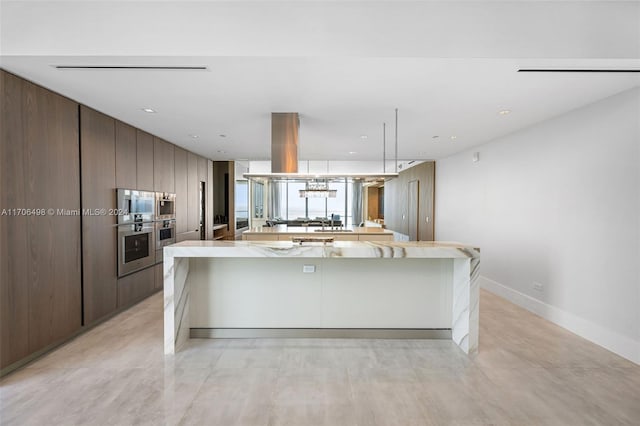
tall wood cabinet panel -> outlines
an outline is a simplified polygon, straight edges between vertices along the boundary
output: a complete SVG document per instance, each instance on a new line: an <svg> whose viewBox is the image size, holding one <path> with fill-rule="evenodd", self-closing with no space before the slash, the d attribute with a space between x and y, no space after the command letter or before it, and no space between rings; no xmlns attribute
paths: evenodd
<svg viewBox="0 0 640 426"><path fill-rule="evenodd" d="M197 232L199 228L199 192L200 182L198 176L198 156L188 151L187 156L187 171L188 181L187 204L187 232Z"/></svg>
<svg viewBox="0 0 640 426"><path fill-rule="evenodd" d="M28 328L28 288L28 247L27 216L18 216L0 215L0 370L28 355L29 351ZM24 169L26 146L23 135L22 92L22 80L4 71L0 70L0 145L0 209L26 208L27 177Z"/></svg>
<svg viewBox="0 0 640 426"><path fill-rule="evenodd" d="M137 189L141 190L154 191L154 141L153 136L141 130L137 129L136 134L136 138L137 142L136 146L137 150L136 158L137 168L136 166L137 176Z"/></svg>
<svg viewBox="0 0 640 426"><path fill-rule="evenodd" d="M0 138L0 209L45 209L44 214L0 215L0 368L3 369L71 335L81 328L80 217L76 212L80 207L78 119L78 105L68 99L0 70Z"/></svg>
<svg viewBox="0 0 640 426"><path fill-rule="evenodd" d="M81 227L79 214L69 215L57 213L43 216L28 216L29 254L29 350L34 352L70 335L81 327L81 286L80 237ZM27 175L29 179L27 191L27 207L72 211L80 210L80 187L78 113L78 105L63 97L33 84L25 82L23 104L24 109Z"/></svg>
<svg viewBox="0 0 640 426"><path fill-rule="evenodd" d="M171 144L161 139L154 137L154 191L163 192L175 193L174 174L174 145Z"/></svg>
<svg viewBox="0 0 640 426"><path fill-rule="evenodd" d="M117 306L117 297L116 274L117 269L116 248L116 216L110 215L83 216L83 280L84 316L85 324L89 324L114 311ZM89 108L81 106L80 112L82 204L83 209L107 209L115 207L115 120Z"/></svg>
<svg viewBox="0 0 640 426"><path fill-rule="evenodd" d="M177 147L175 149L175 182L176 204L176 234L181 234L188 231L188 206L187 202L188 184L188 176L187 169L188 165L187 158L187 151L181 148Z"/></svg>
<svg viewBox="0 0 640 426"><path fill-rule="evenodd" d="M122 122L115 120L115 127L116 165L116 187L121 188L138 189L137 182L137 157L136 132L135 128Z"/></svg>

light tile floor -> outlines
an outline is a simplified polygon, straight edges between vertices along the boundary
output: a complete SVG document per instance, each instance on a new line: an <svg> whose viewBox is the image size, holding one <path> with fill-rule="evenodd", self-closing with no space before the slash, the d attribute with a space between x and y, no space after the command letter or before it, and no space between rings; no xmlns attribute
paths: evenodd
<svg viewBox="0 0 640 426"><path fill-rule="evenodd" d="M578 337L486 291L481 292L480 353L470 359L448 340L421 340L275 339L223 340L193 339L187 348L174 357L163 357L162 297L159 293L0 381L0 425L295 425L636 425L640 425L640 367Z"/></svg>

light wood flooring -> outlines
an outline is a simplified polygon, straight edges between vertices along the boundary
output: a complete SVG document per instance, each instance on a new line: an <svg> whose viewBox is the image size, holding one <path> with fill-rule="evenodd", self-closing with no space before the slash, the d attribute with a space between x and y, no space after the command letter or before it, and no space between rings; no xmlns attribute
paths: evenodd
<svg viewBox="0 0 640 426"><path fill-rule="evenodd" d="M640 425L640 367L578 337L483 290L481 294L480 354L470 359L449 341L313 339L192 340L187 348L173 358L163 357L162 297L159 293L0 381L0 425L177 425L432 425Z"/></svg>

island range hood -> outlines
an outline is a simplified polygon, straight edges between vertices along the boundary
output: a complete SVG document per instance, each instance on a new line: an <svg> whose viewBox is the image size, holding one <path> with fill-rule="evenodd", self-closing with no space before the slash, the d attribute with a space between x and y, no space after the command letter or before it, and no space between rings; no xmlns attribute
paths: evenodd
<svg viewBox="0 0 640 426"><path fill-rule="evenodd" d="M385 180L396 177L398 173L304 173L300 173L298 169L298 133L300 120L298 112L288 112L284 113L271 113L271 173L243 173L244 177L250 179L260 179L284 181L289 180L313 182L326 182L334 180L345 179L368 181ZM383 153L383 168L385 160Z"/></svg>

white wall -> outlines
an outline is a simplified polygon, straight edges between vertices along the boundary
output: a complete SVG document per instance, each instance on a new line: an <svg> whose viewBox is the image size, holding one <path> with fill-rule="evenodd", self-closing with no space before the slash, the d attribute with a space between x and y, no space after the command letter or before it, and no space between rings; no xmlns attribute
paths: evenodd
<svg viewBox="0 0 640 426"><path fill-rule="evenodd" d="M437 162L436 173L436 239L461 241L480 245L482 254L481 281L483 286L635 362L640 362L640 90L636 88L587 106ZM472 163L472 152L479 152L480 162ZM533 288L534 281L544 285L542 292Z"/></svg>

